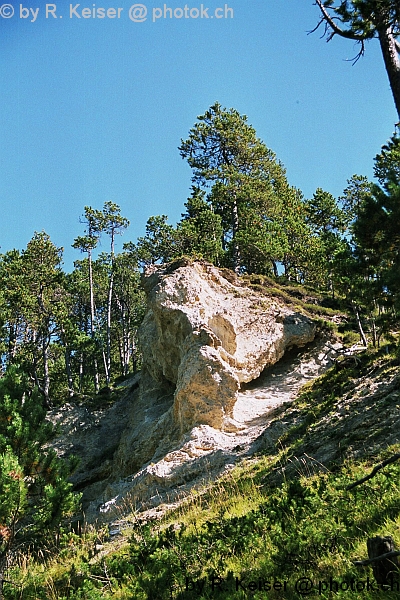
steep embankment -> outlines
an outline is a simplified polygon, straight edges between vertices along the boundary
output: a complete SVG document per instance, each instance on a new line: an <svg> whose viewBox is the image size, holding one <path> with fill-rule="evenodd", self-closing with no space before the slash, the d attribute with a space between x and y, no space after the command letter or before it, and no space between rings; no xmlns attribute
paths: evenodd
<svg viewBox="0 0 400 600"><path fill-rule="evenodd" d="M99 515L109 520L127 509L142 511L165 503L169 504L187 495L192 488L216 479L220 474L246 456L251 456L259 445L258 439L274 417L274 410L293 400L301 386L323 373L330 364L333 352L330 342L320 339L302 351L290 351L286 357L264 371L258 379L243 387L239 393L232 412L236 431L226 431L204 424L193 427L177 442L164 446L165 452L158 452L158 458L152 460L136 473L108 485L107 493L111 495L112 499L99 508Z"/></svg>
<svg viewBox="0 0 400 600"><path fill-rule="evenodd" d="M112 501L101 504L92 515L110 517L123 514L125 519L113 522L112 533L121 532L116 538L97 532L94 543L83 539L78 560L74 549L64 551L63 564L53 563L46 573L32 571L36 586L73 598L86 597L193 600L244 598L295 600L301 595L328 599L340 595L346 598L372 600L382 593L388 598L398 598L398 589L383 588L374 581L371 566L360 567L353 563L367 557L366 539L375 536L392 536L396 547L400 547L399 461L385 467L363 485L348 486L371 472L374 465L400 450L400 364L398 347L352 355L328 368L335 353L334 342L320 335L303 347L286 351L282 359L267 367L257 379L240 385L226 429L196 423L178 438L167 434L164 446L158 441L152 459L136 472L118 480L116 467L121 445L111 455L107 490L103 481L94 485L103 486L103 499L107 493ZM140 389L148 389L154 402L147 406L135 380L133 388L109 410L89 414L94 424L84 432L88 437L92 428L100 445L103 418L112 431L111 416L121 419L125 410L136 416L137 430L173 422L176 385L171 384L163 398L160 385L149 386L150 374ZM282 292L286 309L309 311ZM132 440L132 427L119 433L121 440ZM269 288L264 294L279 296ZM263 301L262 289L257 301ZM122 455L130 448L125 444Z"/></svg>
<svg viewBox="0 0 400 600"><path fill-rule="evenodd" d="M271 421L258 442L258 450L269 454L275 450L277 441L288 447L298 456L311 456L314 464L320 463L332 468L349 460L359 460L378 455L384 449L400 442L400 373L398 357L389 356L385 349L379 352L372 351L347 358L343 363L339 363L325 375L323 379L304 389L298 399L290 407L282 407Z"/></svg>
<svg viewBox="0 0 400 600"><path fill-rule="evenodd" d="M182 263L149 271L144 279L148 300L148 308L141 331L143 354L143 370L122 398L106 411L68 406L51 415L63 428L63 436L54 443L60 454L74 453L81 456L81 464L73 480L77 490L83 490L86 518L91 521L110 520L128 507L142 510L176 498L207 479L212 479L243 456L252 453L255 441L271 421L273 409L293 399L300 387L326 370L335 352L331 341L317 333L317 321L292 299L250 288L228 271L221 271L206 263Z"/></svg>

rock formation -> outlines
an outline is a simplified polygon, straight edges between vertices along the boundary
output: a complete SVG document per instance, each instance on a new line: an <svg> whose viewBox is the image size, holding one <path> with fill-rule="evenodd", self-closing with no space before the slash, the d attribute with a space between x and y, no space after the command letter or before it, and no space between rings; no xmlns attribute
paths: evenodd
<svg viewBox="0 0 400 600"><path fill-rule="evenodd" d="M61 454L74 453L83 455L82 465L74 481L84 492L85 509L88 520L107 519L107 511L130 497L131 508L144 502L156 505L160 500L154 499L161 489L182 488L204 476L205 465L209 464L214 471L237 459L238 453L248 450L249 445L268 424L264 415L277 403L268 397L254 397L246 405L246 384L258 378L265 368L277 362L288 349L305 345L313 340L317 324L282 300L262 294L247 287L231 271L218 269L207 263L182 261L171 265L151 267L142 278L149 305L140 331L143 365L138 387L136 379L132 388L106 414L100 415L80 433L78 429L86 426L80 409L73 418L73 412L63 411L53 419L68 422L72 418L78 430L54 445ZM315 356L321 355L314 376L327 364L326 353L320 349ZM99 449L99 462L89 448ZM297 389L304 377L300 372L298 378ZM118 420L114 429L112 422L113 415ZM256 415L257 425L251 425Z"/></svg>
<svg viewBox="0 0 400 600"><path fill-rule="evenodd" d="M286 350L294 346L303 346L314 339L316 326L310 319L274 299L263 296L244 287L230 272L224 272L207 263L196 262L192 264L184 263L176 269L155 267L149 269L143 278L143 283L148 299L148 308L140 333L143 356L143 371L150 376L147 385L162 385L166 382L175 387L173 409L174 422L182 434L197 425L204 424L227 431L236 429L232 413L240 385L257 378L266 367L278 361Z"/></svg>

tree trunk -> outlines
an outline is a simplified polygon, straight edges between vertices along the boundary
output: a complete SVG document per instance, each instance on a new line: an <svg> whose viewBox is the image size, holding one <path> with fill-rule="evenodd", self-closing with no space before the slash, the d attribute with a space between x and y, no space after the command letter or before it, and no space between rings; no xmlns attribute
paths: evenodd
<svg viewBox="0 0 400 600"><path fill-rule="evenodd" d="M126 318L125 309L122 312L122 339L121 343L122 351L122 365L123 375L126 376L128 372L129 368L129 336L127 331L126 322Z"/></svg>
<svg viewBox="0 0 400 600"><path fill-rule="evenodd" d="M368 346L368 342L366 338L365 334L363 330L360 317L359 312L357 308L353 303L352 305L353 311L355 315L357 324L359 330L360 336L364 346L366 347Z"/></svg>
<svg viewBox="0 0 400 600"><path fill-rule="evenodd" d="M106 384L109 385L110 381L111 357L111 319L112 297L113 293L114 271L114 231L112 228L111 233L111 269L108 292L107 307L107 322L106 345Z"/></svg>
<svg viewBox="0 0 400 600"><path fill-rule="evenodd" d="M61 340L64 346L64 355L66 372L68 385L68 392L71 398L74 394L73 379L71 367L70 352L68 345L66 341L65 330L63 325L61 325Z"/></svg>
<svg viewBox="0 0 400 600"><path fill-rule="evenodd" d="M83 389L83 376L84 372L83 365L84 362L83 353L80 353L79 358L79 393L82 393Z"/></svg>
<svg viewBox="0 0 400 600"><path fill-rule="evenodd" d="M372 331L373 347L375 348L378 343L378 347L379 349L379 344L376 327L376 322L374 317L372 314L371 319Z"/></svg>
<svg viewBox="0 0 400 600"><path fill-rule="evenodd" d="M400 118L400 65L399 54L397 50L395 38L390 28L383 26L378 28L378 35L382 53L394 100L399 120Z"/></svg>
<svg viewBox="0 0 400 600"><path fill-rule="evenodd" d="M237 242L237 234L239 230L239 223L238 206L237 204L236 193L233 199L232 212L232 219L233 241L232 239L233 245L233 264L235 273L238 274L240 273L240 264L241 260L240 254L240 250L239 246Z"/></svg>
<svg viewBox="0 0 400 600"><path fill-rule="evenodd" d="M8 353L9 357L8 359L9 365L13 363L16 356L17 350L17 324L14 325L10 323L9 328L9 334Z"/></svg>
<svg viewBox="0 0 400 600"><path fill-rule="evenodd" d="M379 40L383 57L399 119L400 119L400 72L399 47L396 43L396 39L394 35L392 26L388 25L388 19L383 8L381 13L378 6L375 14L374 23ZM342 30L337 23L337 17L334 18L329 15L327 9L321 0L315 0L320 9L324 20L330 27L333 33L328 36L328 41L337 34L344 38L356 40L364 44L366 38L365 34L357 34L350 30ZM398 26L398 19L395 25ZM363 53L363 49L360 54Z"/></svg>
<svg viewBox="0 0 400 600"><path fill-rule="evenodd" d="M74 390L72 373L70 359L70 351L68 347L66 347L65 350L65 360L66 370L68 385L68 393L71 398L74 394Z"/></svg>
<svg viewBox="0 0 400 600"><path fill-rule="evenodd" d="M116 305L120 312L121 316L121 334L118 333L118 340L120 357L121 369L121 374L125 376L129 372L130 350L129 321L127 317L127 313L125 301L120 299L116 292L114 298L115 296Z"/></svg>
<svg viewBox="0 0 400 600"><path fill-rule="evenodd" d="M121 375L124 375L124 358L123 341L123 337L122 340L120 336L119 333L117 337L118 343L118 347L120 363L120 369Z"/></svg>
<svg viewBox="0 0 400 600"><path fill-rule="evenodd" d="M44 365L43 367L44 371L44 376L42 384L38 374L38 364L39 360L38 355L38 345L40 348L40 339L37 332L33 331L32 335L33 347L33 356L32 373L31 375L39 392L43 395L44 400L43 404L45 409L48 410L52 408L49 398L49 382L50 384L48 366L47 347L45 338L42 338L41 345L42 343L41 354Z"/></svg>
<svg viewBox="0 0 400 600"><path fill-rule="evenodd" d="M112 302L113 282L113 272L111 272L108 292L107 309L107 321L106 344L106 382L108 386L110 382L111 357L111 306Z"/></svg>
<svg viewBox="0 0 400 600"><path fill-rule="evenodd" d="M92 260L91 249L88 253L89 280L90 292L90 299L91 321L91 334L92 340L94 340L95 334L95 317L94 302L93 279L92 264ZM94 376L95 392L98 393L99 389L99 383L98 370L97 359L98 358L94 357Z"/></svg>
<svg viewBox="0 0 400 600"><path fill-rule="evenodd" d="M45 403L46 408L51 408L51 404L49 395L50 385L49 363L48 356L48 341L45 335L43 335L42 342L42 349L43 371L43 392Z"/></svg>
<svg viewBox="0 0 400 600"><path fill-rule="evenodd" d="M123 362L122 366L123 370L123 375L125 376L128 374L129 370L130 354L131 356L130 347L130 343L129 334L124 328L123 335L121 344L122 346L122 356Z"/></svg>

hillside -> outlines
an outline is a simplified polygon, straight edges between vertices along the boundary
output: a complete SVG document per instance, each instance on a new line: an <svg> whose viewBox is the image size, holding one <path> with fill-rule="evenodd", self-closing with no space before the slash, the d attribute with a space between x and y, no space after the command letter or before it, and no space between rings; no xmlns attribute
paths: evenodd
<svg viewBox="0 0 400 600"><path fill-rule="evenodd" d="M306 595L310 597L399 598L396 580L393 590L380 588L373 578L371 566L355 567L353 561L367 558L366 539L377 535L392 535L398 549L400 542L399 461L388 465L367 481L348 491L347 486L372 471L373 466L400 450L399 416L400 376L398 349L394 346L337 359L341 352L338 336L330 333L335 322L343 323L347 317L341 312L323 308L316 293L281 288L262 277L250 283L258 298L273 296L274 301L316 320L319 331L314 340L286 352L281 360L267 366L260 376L240 385L230 418L235 428L224 429L194 422L177 445L160 446L150 461L132 477L109 483L109 494L129 490L109 526L89 527L85 536L63 536L60 556L52 559L50 549L46 566L27 561L11 574L22 587L6 587L7 598L137 599L260 598L289 600ZM115 413L115 421L121 421L123 403L140 394L137 381L109 408L98 411L95 419L87 408L81 406L76 414L77 421L85 412L92 425L82 433L81 441L90 439L90 429L100 431L99 421ZM108 477L120 455L111 436L109 443L117 454L111 456L102 476ZM171 408L172 395L165 406Z"/></svg>
<svg viewBox="0 0 400 600"><path fill-rule="evenodd" d="M78 455L80 464L72 479L76 490L83 492L83 508L86 522L97 523L111 522L129 504L141 510L173 498L218 475L244 455L252 453L253 444L267 426L271 409L292 399L301 385L322 373L331 363L340 345L337 340L331 340L324 324L317 315L323 308L293 298L281 289L265 287L236 278L232 272L217 269L208 263L194 262L183 260L164 268L151 269L144 278L148 307L140 332L143 358L142 372L115 390L116 401L102 409L98 405L66 404L48 415L62 433L53 444L60 456Z"/></svg>

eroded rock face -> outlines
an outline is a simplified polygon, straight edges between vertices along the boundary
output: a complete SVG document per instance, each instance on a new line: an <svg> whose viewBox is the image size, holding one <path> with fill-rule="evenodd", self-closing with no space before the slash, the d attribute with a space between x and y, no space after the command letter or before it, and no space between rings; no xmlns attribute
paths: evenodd
<svg viewBox="0 0 400 600"><path fill-rule="evenodd" d="M290 400L292 392L276 380L282 395L275 399L270 389L254 394L245 384L258 378L265 368L277 362L290 347L302 347L314 339L316 327L312 320L294 311L282 301L259 294L241 284L234 274L201 262L153 268L142 278L148 298L148 308L140 333L143 356L143 367L140 375L130 382L125 394L111 409L101 413L87 414L78 407L54 415L54 421L65 425L65 434L54 445L60 455L76 454L82 458L81 466L73 481L83 493L85 515L88 521L109 520L112 510L123 512L149 505L155 506L166 499L187 491L194 482L203 480L208 468L214 474L236 460L240 453L250 452L249 446L267 425L269 411L283 401ZM295 365L291 363L293 374L289 387L307 380L304 364L297 375ZM327 362L325 349L312 376L317 375Z"/></svg>
<svg viewBox="0 0 400 600"><path fill-rule="evenodd" d="M240 385L257 378L266 367L277 362L288 348L304 345L313 340L317 328L311 320L274 299L263 297L242 286L238 280L225 278L222 271L207 263L198 262L179 266L174 270L170 267L149 269L142 280L148 297L148 310L140 332L143 355L143 370L155 384L162 385L164 381L174 386L173 419L181 434L202 423L226 431L235 431L233 411Z"/></svg>

